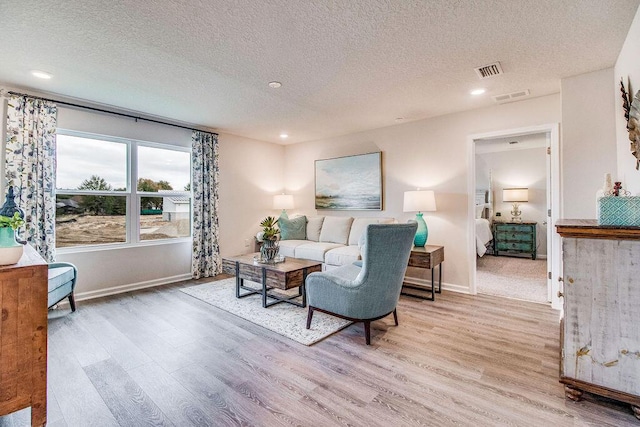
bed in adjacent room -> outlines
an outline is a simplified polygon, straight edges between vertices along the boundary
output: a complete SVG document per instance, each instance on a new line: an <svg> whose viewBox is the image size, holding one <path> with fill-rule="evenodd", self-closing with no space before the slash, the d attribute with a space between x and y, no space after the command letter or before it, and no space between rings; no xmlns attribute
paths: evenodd
<svg viewBox="0 0 640 427"><path fill-rule="evenodd" d="M482 257L490 246L493 239L493 235L491 229L491 224L489 220L492 215L492 205L490 202L490 192L487 190L476 190L475 203L475 223L476 245L477 256Z"/></svg>

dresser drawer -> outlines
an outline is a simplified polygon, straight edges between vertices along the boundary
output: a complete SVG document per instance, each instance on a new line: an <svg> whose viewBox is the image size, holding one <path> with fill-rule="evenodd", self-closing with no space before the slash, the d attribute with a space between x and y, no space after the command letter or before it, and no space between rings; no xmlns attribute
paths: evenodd
<svg viewBox="0 0 640 427"><path fill-rule="evenodd" d="M530 233L507 232L500 231L496 234L496 238L500 241L520 241L531 242L533 239L533 235L529 232Z"/></svg>
<svg viewBox="0 0 640 427"><path fill-rule="evenodd" d="M525 242L508 242L500 241L496 243L496 249L499 251L516 251L529 252L533 251L533 247L532 242L527 243Z"/></svg>
<svg viewBox="0 0 640 427"><path fill-rule="evenodd" d="M496 232L506 232L511 233L516 232L527 233L531 233L534 225L524 224L496 224Z"/></svg>

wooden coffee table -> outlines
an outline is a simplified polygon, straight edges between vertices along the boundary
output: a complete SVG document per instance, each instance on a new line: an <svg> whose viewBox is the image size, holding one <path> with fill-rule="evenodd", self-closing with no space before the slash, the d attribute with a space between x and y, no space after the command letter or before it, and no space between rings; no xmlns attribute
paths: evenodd
<svg viewBox="0 0 640 427"><path fill-rule="evenodd" d="M267 307L284 302L301 307L306 307L305 279L309 273L323 270L320 262L294 258L287 258L284 262L273 264L254 263L254 257L260 254L255 253L223 258L223 271L228 274L234 274L236 278L236 297L241 298L255 294L261 294L263 307ZM267 292L275 288L283 290L295 288L299 288L298 294L286 297ZM250 288L244 285L244 279L262 284L261 289ZM298 297L303 297L301 302L295 301ZM268 303L268 299L276 300ZM241 294L241 290L248 291Z"/></svg>

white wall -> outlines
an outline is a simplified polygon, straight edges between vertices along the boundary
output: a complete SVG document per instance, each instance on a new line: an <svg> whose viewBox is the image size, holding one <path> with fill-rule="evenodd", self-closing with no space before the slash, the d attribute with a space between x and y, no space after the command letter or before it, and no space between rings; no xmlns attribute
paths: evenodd
<svg viewBox="0 0 640 427"><path fill-rule="evenodd" d="M610 89L615 95L615 123L616 129L618 177L622 182L623 187L629 190L635 195L640 195L640 171L635 169L635 159L631 154L626 124L619 87L620 79L624 80L625 88L629 91L628 82L631 81L631 89L633 94L637 93L640 88L640 62L638 53L640 52L640 9L638 9L622 49L615 65L614 82L614 87Z"/></svg>
<svg viewBox="0 0 640 427"><path fill-rule="evenodd" d="M519 204L523 221L537 221L537 255L546 255L547 251L546 244L547 222L546 167L546 147L540 147L531 149L496 152L476 155L477 159L483 161L491 171L494 191L494 215L500 211L501 217L493 219L508 221L511 217L512 202L502 202L502 192L503 188L520 187L525 187L529 189L529 202Z"/></svg>
<svg viewBox="0 0 640 427"><path fill-rule="evenodd" d="M252 248L244 246L244 240L252 238L258 230L258 224L265 215L275 213L271 208L271 195L282 191L284 154L283 146L220 133L219 137L220 151L219 163L220 171L219 211L220 233L220 249L223 256L247 252ZM78 299L187 279L191 276L191 241L170 243L155 243L123 248L104 248L96 247L86 250L58 250L57 260L71 262L78 266L79 276L76 291ZM58 106L58 127L66 129L182 146L191 146L191 131L183 129L78 109ZM0 166L0 176L4 175L4 161ZM4 130L6 114L2 114L2 126Z"/></svg>
<svg viewBox="0 0 640 427"><path fill-rule="evenodd" d="M614 101L619 98L612 87L613 68L602 70L563 79L561 83L562 91L562 140L561 167L563 191L562 196L563 217L578 219L596 218L596 192L603 187L604 173L611 173L614 178L617 174L615 115Z"/></svg>
<svg viewBox="0 0 640 427"><path fill-rule="evenodd" d="M475 194L467 194L468 166L467 135L557 122L561 121L561 97L557 94L508 104L454 114L323 140L286 146L285 155L286 176L285 182L298 201L301 213L316 214L314 207L314 160L319 159L379 151L383 151L384 212L320 211L316 213L340 216L390 216L404 222L416 214L402 212L403 192L417 187L435 190L438 211L424 214L429 227L429 243L445 245L444 281L449 288L463 290L469 290L469 266L467 262L467 213L469 198L473 199Z"/></svg>
<svg viewBox="0 0 640 427"><path fill-rule="evenodd" d="M476 155L476 163L475 167L476 173L476 189L487 190L491 189L491 184L490 169L485 159L483 159L480 155Z"/></svg>

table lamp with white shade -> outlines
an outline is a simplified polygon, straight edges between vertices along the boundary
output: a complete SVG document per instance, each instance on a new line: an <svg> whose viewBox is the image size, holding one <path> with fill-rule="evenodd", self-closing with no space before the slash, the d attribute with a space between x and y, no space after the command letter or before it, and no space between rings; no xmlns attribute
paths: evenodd
<svg viewBox="0 0 640 427"><path fill-rule="evenodd" d="M282 193L284 194L274 195L273 200L273 209L282 209L281 217L289 219L285 209L294 209L294 204L293 195L289 195Z"/></svg>
<svg viewBox="0 0 640 427"><path fill-rule="evenodd" d="M528 202L528 188L503 188L503 202L512 202L511 219L512 222L522 222L520 206L520 203L524 202Z"/></svg>
<svg viewBox="0 0 640 427"><path fill-rule="evenodd" d="M414 191L408 191L404 192L404 197L403 212L417 212L416 219L418 226L414 240L414 246L419 247L424 247L428 238L428 229L425 221L424 221L422 212L436 211L435 192L431 190L418 190Z"/></svg>

